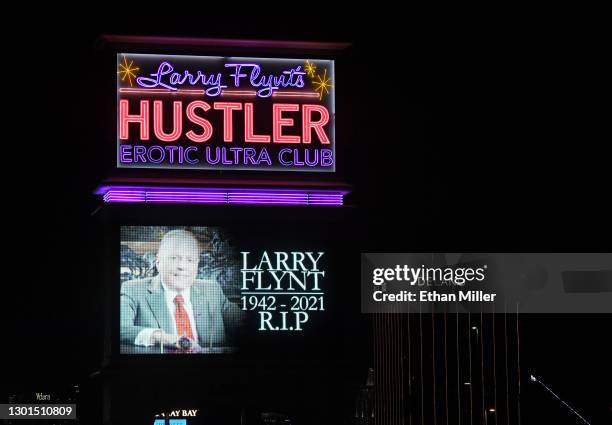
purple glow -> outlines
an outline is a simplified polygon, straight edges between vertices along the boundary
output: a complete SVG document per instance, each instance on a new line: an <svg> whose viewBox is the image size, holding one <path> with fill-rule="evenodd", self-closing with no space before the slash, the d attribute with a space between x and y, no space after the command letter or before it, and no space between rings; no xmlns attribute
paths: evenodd
<svg viewBox="0 0 612 425"><path fill-rule="evenodd" d="M304 189L218 188L142 187L114 186L101 186L95 193L103 196L104 202L111 203L174 203L197 204L230 204L253 205L306 205L329 206L343 206L343 197L349 191L330 189Z"/></svg>

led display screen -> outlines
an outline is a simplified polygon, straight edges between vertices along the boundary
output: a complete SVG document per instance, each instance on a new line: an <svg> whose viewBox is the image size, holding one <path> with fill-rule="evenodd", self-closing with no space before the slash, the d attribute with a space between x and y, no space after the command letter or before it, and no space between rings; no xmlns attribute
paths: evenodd
<svg viewBox="0 0 612 425"><path fill-rule="evenodd" d="M120 303L119 334L121 354L224 354L252 350L254 345L264 351L280 342L286 350L298 340L311 339L321 335L330 310L328 295L332 281L330 272L331 254L325 243L300 238L280 231L251 230L247 228L166 226L120 226Z"/></svg>

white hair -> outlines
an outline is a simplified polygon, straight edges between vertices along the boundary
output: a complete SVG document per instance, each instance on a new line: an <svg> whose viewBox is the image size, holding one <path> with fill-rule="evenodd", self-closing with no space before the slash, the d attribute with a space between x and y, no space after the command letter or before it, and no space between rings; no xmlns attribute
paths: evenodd
<svg viewBox="0 0 612 425"><path fill-rule="evenodd" d="M173 240L189 238L195 241L198 251L199 252L201 248L198 240L192 232L186 230L179 229L173 230L166 233L163 237L161 241L158 250L158 254L162 249L163 247Z"/></svg>

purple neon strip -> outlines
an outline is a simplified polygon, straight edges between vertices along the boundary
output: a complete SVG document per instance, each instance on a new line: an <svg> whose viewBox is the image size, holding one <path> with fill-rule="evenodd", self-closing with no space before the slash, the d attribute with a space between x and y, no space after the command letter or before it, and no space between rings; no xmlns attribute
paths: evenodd
<svg viewBox="0 0 612 425"><path fill-rule="evenodd" d="M272 203L281 202L298 203L296 204L302 203L306 204L308 200L304 199L281 199L259 198L229 198L227 203L239 203L262 202L267 202Z"/></svg>
<svg viewBox="0 0 612 425"><path fill-rule="evenodd" d="M312 189L271 189L255 188L251 189L241 188L204 188L200 189L175 187L143 187L121 186L103 186L95 193L102 194L109 192L107 191L138 193L146 192L163 193L222 193L251 194L294 194L325 195L335 195L342 196L347 194L348 191Z"/></svg>
<svg viewBox="0 0 612 425"><path fill-rule="evenodd" d="M216 197L220 197L225 196L225 193L197 193L179 192L175 193L171 192L163 192L151 191L147 191L147 195L174 196L197 196Z"/></svg>
<svg viewBox="0 0 612 425"><path fill-rule="evenodd" d="M130 200L142 202L146 201L146 198L142 197L133 197L117 195L113 195L107 198L108 199L117 199Z"/></svg>
<svg viewBox="0 0 612 425"><path fill-rule="evenodd" d="M108 191L104 196L104 200L107 202L144 202L146 198L145 192L141 191Z"/></svg>
<svg viewBox="0 0 612 425"><path fill-rule="evenodd" d="M181 194L159 193L152 193L150 192L146 194L147 198L156 197L161 197L184 198L196 198L219 199L223 199L227 196L224 194L215 195L203 194Z"/></svg>
<svg viewBox="0 0 612 425"><path fill-rule="evenodd" d="M297 199L293 198L277 198L255 197L228 197L228 202L250 202L248 201L258 202L256 201L263 202L267 201L272 202L278 201L293 202L307 202L307 198L301 198Z"/></svg>
<svg viewBox="0 0 612 425"><path fill-rule="evenodd" d="M222 199L226 197L226 194L218 195L195 194L165 194L147 193L147 197L162 197L185 198L201 198L218 199Z"/></svg>
<svg viewBox="0 0 612 425"><path fill-rule="evenodd" d="M149 203L174 203L183 204L187 203L194 204L226 204L226 202L225 201L217 200L201 200L193 199L188 201L180 199L157 199L153 200L150 200L146 202Z"/></svg>
<svg viewBox="0 0 612 425"><path fill-rule="evenodd" d="M250 204L263 205L265 204L270 205L284 205L282 204L291 205L308 205L308 203L303 201L277 200L279 201L259 200L235 200L227 203L230 204L237 204L246 205Z"/></svg>
<svg viewBox="0 0 612 425"><path fill-rule="evenodd" d="M275 201L263 200L233 201L219 200L209 201L211 200L195 199L188 199L190 200L180 199L163 198L161 199L151 199L146 202L153 203L197 203L210 204L214 203L219 204L246 204L287 205L307 205L306 202L302 202L285 200L286 201L280 200Z"/></svg>
<svg viewBox="0 0 612 425"><path fill-rule="evenodd" d="M152 198L145 201L150 203L159 202L167 202L190 203L216 203L221 204L228 203L224 200L216 199L187 199L167 198Z"/></svg>
<svg viewBox="0 0 612 425"><path fill-rule="evenodd" d="M130 198L115 197L111 197L111 198L106 199L106 202L140 202L138 203L144 202L144 201L140 199Z"/></svg>
<svg viewBox="0 0 612 425"><path fill-rule="evenodd" d="M144 192L136 194L124 193L116 192L112 191L108 193L104 196L117 196L129 198L144 198L147 194Z"/></svg>
<svg viewBox="0 0 612 425"><path fill-rule="evenodd" d="M310 198L310 199L331 200L341 200L343 196L335 195L325 196L306 194L297 195L261 194L244 194L238 195L230 192L221 194L189 193L158 193L154 192L138 193L125 193L110 191L105 196L106 199L110 196L117 196L127 198L136 199L162 197L183 198L197 198L220 199L228 197L235 199L294 199L296 200Z"/></svg>
<svg viewBox="0 0 612 425"><path fill-rule="evenodd" d="M219 204L242 204L265 205L321 205L340 206L344 203L340 201L321 201L273 200L250 199L248 200L225 200L197 199L155 198L144 201L139 199L129 198L114 197L106 200L106 202L143 203L177 203L181 204L188 203Z"/></svg>
<svg viewBox="0 0 612 425"><path fill-rule="evenodd" d="M110 190L110 191L106 193L112 193L124 195L129 196L137 196L144 195L145 193L145 191L137 191L117 190Z"/></svg>
<svg viewBox="0 0 612 425"><path fill-rule="evenodd" d="M339 206L343 205L343 196L349 192L344 191L330 190L270 189L255 189L235 188L231 189L219 188L196 189L190 188L147 187L107 186L98 189L97 194L103 194L104 202L132 202L155 203L182 203L241 204L296 205Z"/></svg>
<svg viewBox="0 0 612 425"><path fill-rule="evenodd" d="M106 193L109 193L118 194L126 196L144 196L146 192L144 191L132 191L116 190L112 190Z"/></svg>
<svg viewBox="0 0 612 425"><path fill-rule="evenodd" d="M307 196L307 193L285 193L263 192L254 192L246 193L234 192L228 191L227 194L233 196L253 196L276 197L298 197Z"/></svg>
<svg viewBox="0 0 612 425"><path fill-rule="evenodd" d="M310 202L309 205L325 206L329 205L330 206L338 206L343 204L340 202Z"/></svg>
<svg viewBox="0 0 612 425"><path fill-rule="evenodd" d="M308 202L311 204L341 204L342 202L342 200L314 200L310 199Z"/></svg>
<svg viewBox="0 0 612 425"><path fill-rule="evenodd" d="M283 199L274 199L248 198L246 199L228 199L228 203L247 203L245 204L252 203L285 203L304 204L308 204L306 199L301 200Z"/></svg>
<svg viewBox="0 0 612 425"><path fill-rule="evenodd" d="M263 193L243 194L239 194L228 192L228 196L238 198L247 198L254 197L263 198L286 199L298 199L303 198L308 196L308 194L291 194L287 195L283 194L267 194Z"/></svg>
<svg viewBox="0 0 612 425"><path fill-rule="evenodd" d="M318 202L314 201L316 202L309 202L309 205L342 205L342 203L340 202Z"/></svg>
<svg viewBox="0 0 612 425"><path fill-rule="evenodd" d="M221 197L217 197L197 196L183 196L163 195L159 195L149 194L146 199L148 200L151 199L190 199L213 200L223 200L221 201L227 200L225 196Z"/></svg>
<svg viewBox="0 0 612 425"><path fill-rule="evenodd" d="M277 205L298 206L302 206L307 205L306 203L298 202L285 201L285 202L280 201L278 202L253 201L245 202L247 201L234 201L230 204L237 205Z"/></svg>

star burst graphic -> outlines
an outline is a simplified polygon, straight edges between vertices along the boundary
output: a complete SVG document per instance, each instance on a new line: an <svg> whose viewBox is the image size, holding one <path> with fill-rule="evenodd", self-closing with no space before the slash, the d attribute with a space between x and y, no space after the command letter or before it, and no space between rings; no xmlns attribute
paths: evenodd
<svg viewBox="0 0 612 425"><path fill-rule="evenodd" d="M320 100L323 98L324 94L328 94L329 90L332 86L330 77L329 79L326 74L327 70L324 70L323 75L317 74L315 78L312 83L315 87L315 91L319 92L320 96Z"/></svg>
<svg viewBox="0 0 612 425"><path fill-rule="evenodd" d="M133 79L136 78L137 71L139 71L139 67L133 67L134 62L132 59L128 64L128 59L124 55L123 63L119 64L117 74L121 76L121 81L125 81L127 77L131 87L133 87Z"/></svg>
<svg viewBox="0 0 612 425"><path fill-rule="evenodd" d="M304 68L307 74L310 78L314 78L316 69L317 69L315 65L311 62L307 60Z"/></svg>

